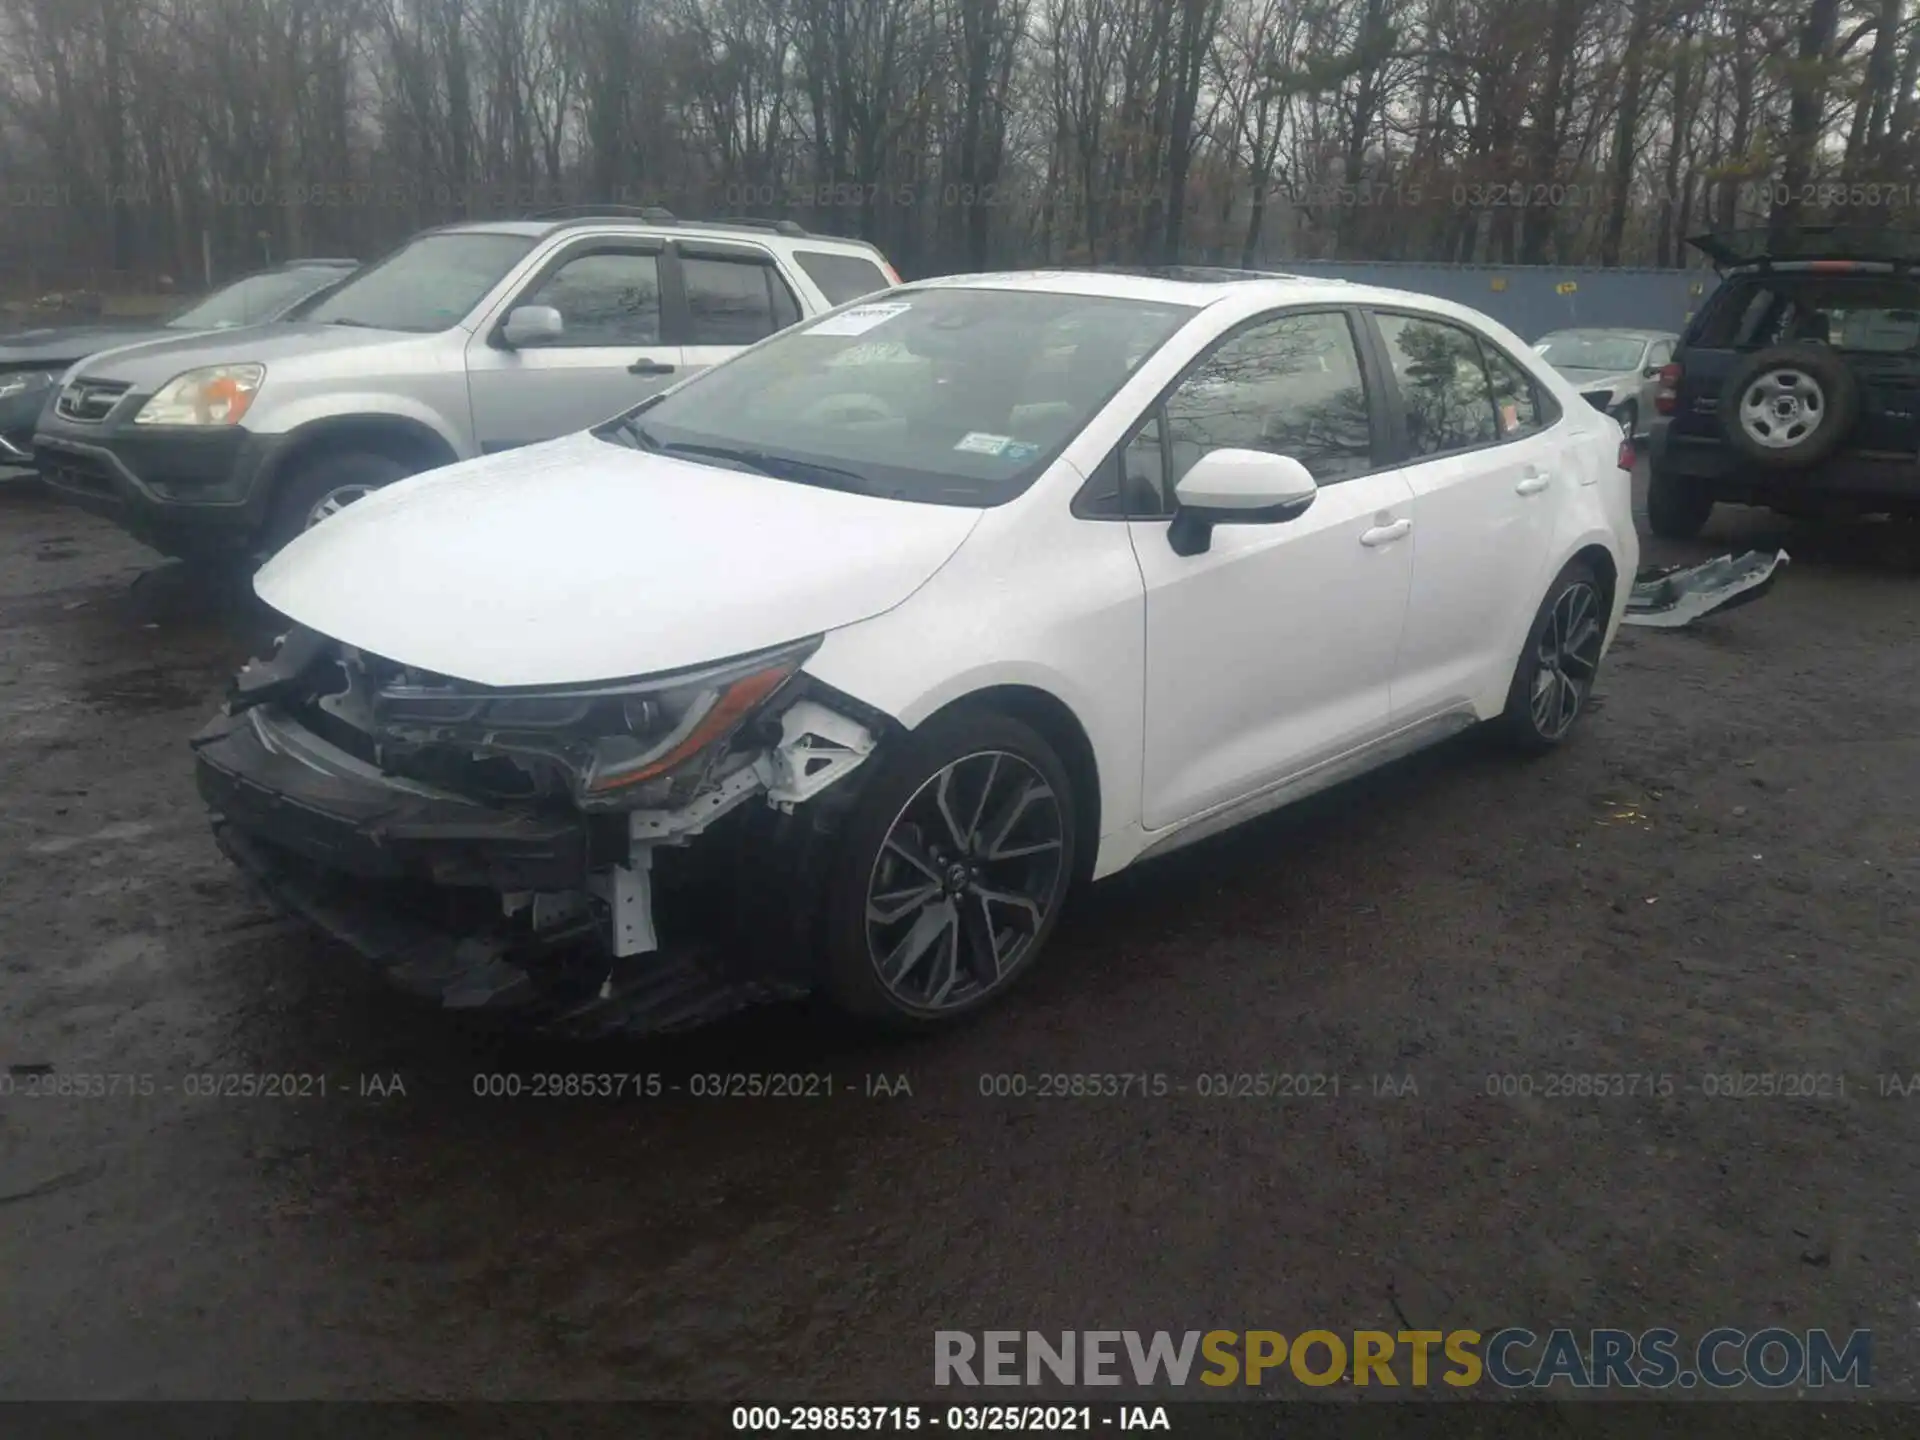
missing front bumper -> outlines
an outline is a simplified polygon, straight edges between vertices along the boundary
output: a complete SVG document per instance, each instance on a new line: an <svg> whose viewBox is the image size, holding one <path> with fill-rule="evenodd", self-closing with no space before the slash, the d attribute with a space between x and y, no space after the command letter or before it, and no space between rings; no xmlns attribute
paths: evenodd
<svg viewBox="0 0 1920 1440"><path fill-rule="evenodd" d="M194 741L197 776L221 849L281 907L355 950L399 988L452 1009L502 1011L537 1028L581 1036L659 1032L700 1024L749 1005L801 995L813 987L807 909L818 900L825 851L817 815L795 813L796 806L855 767L873 748L869 732L805 699L790 709L781 744L680 811L594 816L491 805L389 775L330 744L267 704L214 720ZM653 888L662 868L668 873L665 894Z"/></svg>
<svg viewBox="0 0 1920 1440"><path fill-rule="evenodd" d="M1643 571L1633 585L1623 619L1626 624L1657 628L1681 628L1704 616L1748 604L1764 596L1772 588L1779 570L1790 558L1784 549L1771 554L1753 550L1738 557L1726 556L1695 566Z"/></svg>

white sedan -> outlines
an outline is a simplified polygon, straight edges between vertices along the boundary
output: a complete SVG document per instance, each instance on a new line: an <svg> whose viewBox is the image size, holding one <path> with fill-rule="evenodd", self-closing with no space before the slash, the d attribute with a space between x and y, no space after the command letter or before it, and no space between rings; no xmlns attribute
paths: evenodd
<svg viewBox="0 0 1920 1440"><path fill-rule="evenodd" d="M951 1021L999 997L1038 961L1075 879L1099 879L1474 725L1492 725L1524 751L1559 746L1576 726L1625 605L1637 561L1623 433L1512 333L1475 311L1428 297L1305 278L1168 274L976 274L913 284L784 332L587 433L436 470L382 490L297 539L258 573L257 594L293 623L276 651L243 670L227 708L194 740L200 784L224 849L276 897L379 962L398 983L454 1006L514 1006L546 1025L645 1030L700 1020L751 998L817 989L856 1014L914 1027Z"/></svg>

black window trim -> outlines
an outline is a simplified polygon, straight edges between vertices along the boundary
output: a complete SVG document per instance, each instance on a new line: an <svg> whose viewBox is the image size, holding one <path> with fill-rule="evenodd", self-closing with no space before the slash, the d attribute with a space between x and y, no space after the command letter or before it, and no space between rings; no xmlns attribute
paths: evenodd
<svg viewBox="0 0 1920 1440"><path fill-rule="evenodd" d="M1399 457L1390 468L1409 468L1517 443L1545 434L1565 418L1566 411L1532 371L1475 326L1454 317L1403 306L1363 306L1367 332L1376 351L1376 360L1387 382L1383 399L1391 418L1395 452ZM1414 455L1407 431L1403 399L1392 371L1387 342L1377 322L1383 314L1448 326L1466 333L1479 344L1480 367L1494 410L1494 439L1430 454ZM1531 383L1540 420L1534 429L1509 435L1500 435L1497 402L1486 358L1487 346L1499 351L1520 369Z"/></svg>
<svg viewBox="0 0 1920 1440"><path fill-rule="evenodd" d="M516 290L501 308L485 342L491 349L512 350L503 337L508 317L567 263L596 254L650 254L655 255L660 296L660 337L651 342L637 341L570 345L564 342L535 347L544 350L571 349L655 349L678 344L670 338L669 259L664 241L650 238L602 235L585 237L557 248Z"/></svg>
<svg viewBox="0 0 1920 1440"><path fill-rule="evenodd" d="M1122 453L1150 420L1161 419L1161 454L1164 477L1167 462L1164 406L1169 397L1223 346L1247 330L1293 315L1333 314L1345 318L1353 342L1367 399L1373 464L1366 470L1324 482L1328 485L1344 484L1401 467L1398 458L1383 464L1382 457L1393 444L1382 410L1383 380L1379 357L1369 347L1363 309L1358 305L1321 302L1297 302L1269 309L1234 324L1211 341L1171 379L1137 415L1071 500L1070 513L1076 518L1094 522L1171 521L1172 515L1133 515L1124 506L1124 474L1122 470L1122 508L1119 514L1091 513L1086 507L1109 468L1123 463Z"/></svg>

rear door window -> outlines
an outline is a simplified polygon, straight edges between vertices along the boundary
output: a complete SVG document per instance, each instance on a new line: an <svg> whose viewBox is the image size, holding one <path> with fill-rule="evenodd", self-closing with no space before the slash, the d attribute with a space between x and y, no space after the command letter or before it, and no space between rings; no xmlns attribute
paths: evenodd
<svg viewBox="0 0 1920 1440"><path fill-rule="evenodd" d="M798 303L770 260L682 254L681 267L688 311L687 345L743 346L752 344L799 319Z"/></svg>

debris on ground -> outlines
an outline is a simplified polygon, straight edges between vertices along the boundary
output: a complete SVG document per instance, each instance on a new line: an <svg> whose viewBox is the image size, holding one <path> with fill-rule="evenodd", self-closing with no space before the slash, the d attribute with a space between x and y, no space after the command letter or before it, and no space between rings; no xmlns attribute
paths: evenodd
<svg viewBox="0 0 1920 1440"><path fill-rule="evenodd" d="M1769 591L1780 567L1790 560L1785 549L1773 553L1752 550L1736 558L1728 555L1694 566L1642 570L1633 584L1623 619L1626 624L1663 628L1681 628L1706 615L1749 603Z"/></svg>

